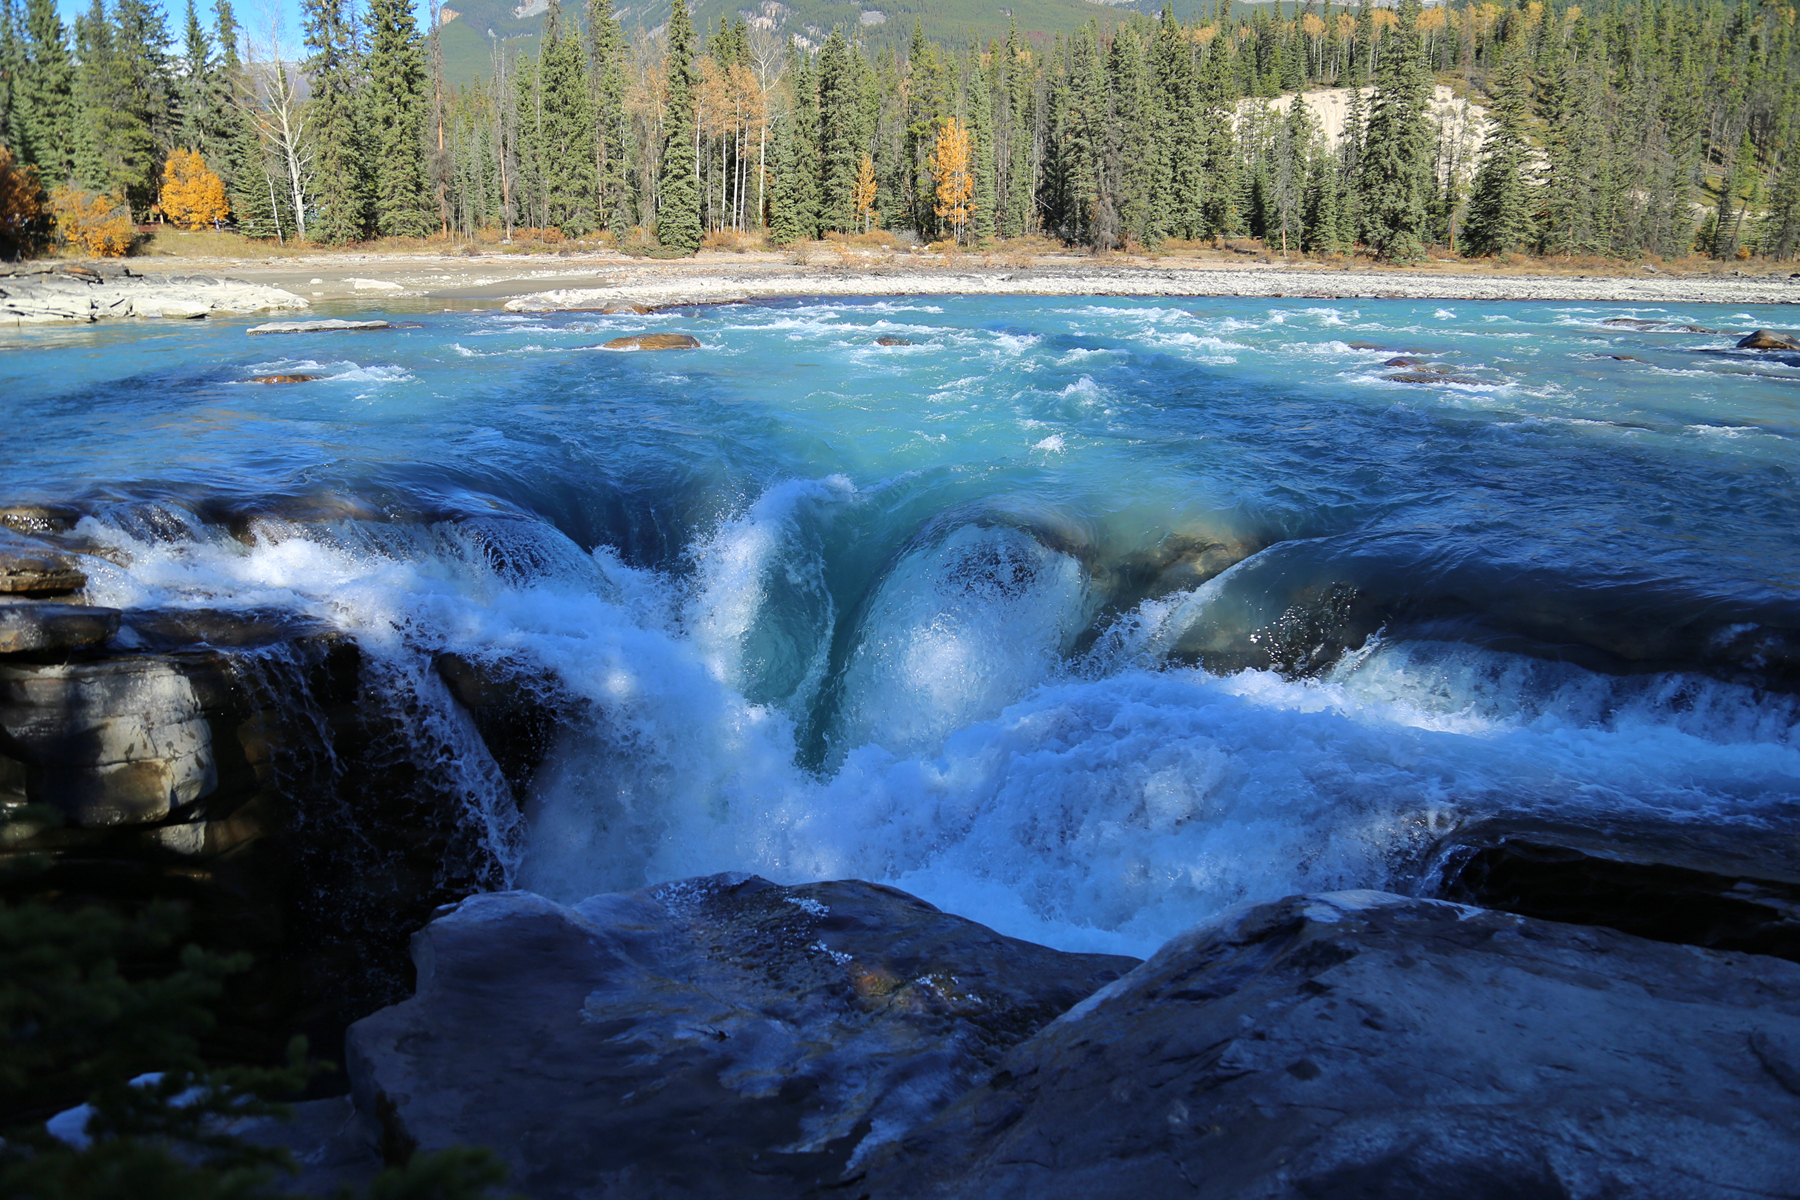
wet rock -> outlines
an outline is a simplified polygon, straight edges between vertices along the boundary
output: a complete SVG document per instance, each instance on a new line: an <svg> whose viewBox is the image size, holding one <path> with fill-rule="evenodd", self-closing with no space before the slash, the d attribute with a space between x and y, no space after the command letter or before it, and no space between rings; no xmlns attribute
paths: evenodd
<svg viewBox="0 0 1800 1200"><path fill-rule="evenodd" d="M788 1198L851 1181L869 1150L922 1120L988 1072L1003 1054L1087 994L1136 965L1133 959L1059 952L1010 939L890 888L855 881L782 887L754 877L716 876L562 906L524 892L474 896L427 926L414 940L418 994L352 1026L346 1048L357 1109L391 1159L460 1142L489 1144L513 1167L513 1184L536 1200L601 1196Z"/></svg>
<svg viewBox="0 0 1800 1200"><path fill-rule="evenodd" d="M271 322L248 328L247 333L253 335L287 334L388 329L392 327L388 321L375 319L358 321L339 319L324 319L307 321Z"/></svg>
<svg viewBox="0 0 1800 1200"><path fill-rule="evenodd" d="M1736 342L1736 348L1741 349L1768 350L1800 350L1800 342L1790 336L1769 330L1758 329Z"/></svg>
<svg viewBox="0 0 1800 1200"><path fill-rule="evenodd" d="M320 377L313 375L297 374L275 374L253 377L245 382L260 384L289 384L315 381Z"/></svg>
<svg viewBox="0 0 1800 1200"><path fill-rule="evenodd" d="M1007 1055L994 1076L874 1160L861 1190L870 1197L1119 1198L1196 1195L1264 1200L1480 1198L1586 1200L1629 1195L1676 1199L1783 1194L1800 1163L1800 1001L1800 967L1777 959L1664 945L1613 933L1373 892L1294 897L1238 911L1176 938L1130 975L1100 991Z"/></svg>
<svg viewBox="0 0 1800 1200"><path fill-rule="evenodd" d="M1446 371L1429 370L1401 372L1384 376L1385 380L1412 384L1459 385L1473 385L1481 383L1481 380L1452 374Z"/></svg>
<svg viewBox="0 0 1800 1200"><path fill-rule="evenodd" d="M506 659L481 658L446 652L435 657L433 666L454 697L470 715L481 738L517 794L522 796L563 729L569 728L586 706L569 692L553 673Z"/></svg>
<svg viewBox="0 0 1800 1200"><path fill-rule="evenodd" d="M1730 828L1608 823L1603 829L1553 822L1494 819L1461 828L1441 843L1425 879L1436 896L1546 920L1602 926L1653 940L1770 955L1800 962L1800 843L1792 837Z"/></svg>
<svg viewBox="0 0 1800 1200"><path fill-rule="evenodd" d="M1641 362L1643 360L1633 356L1614 354L1594 354L1592 357L1597 360L1607 360L1631 362Z"/></svg>
<svg viewBox="0 0 1800 1200"><path fill-rule="evenodd" d="M0 533L0 593L22 595L52 595L76 591L86 586L86 574L79 566L77 558L32 539Z"/></svg>
<svg viewBox="0 0 1800 1200"><path fill-rule="evenodd" d="M1416 357L1398 356L1385 361L1382 365L1389 367L1423 367L1427 365L1425 360Z"/></svg>
<svg viewBox="0 0 1800 1200"><path fill-rule="evenodd" d="M0 506L0 525L23 534L37 534L68 531L80 518L80 511L65 505L22 503Z"/></svg>
<svg viewBox="0 0 1800 1200"><path fill-rule="evenodd" d="M631 335L613 339L605 343L603 349L625 351L651 351L701 348L701 343L691 335L663 333Z"/></svg>
<svg viewBox="0 0 1800 1200"><path fill-rule="evenodd" d="M599 311L603 315L645 315L654 311L649 307L635 302L623 301L612 301L602 306Z"/></svg>
<svg viewBox="0 0 1800 1200"><path fill-rule="evenodd" d="M0 605L0 655L67 651L75 648L103 643L119 631L120 613L118 609L54 603L30 603Z"/></svg>
<svg viewBox="0 0 1800 1200"><path fill-rule="evenodd" d="M0 744L19 765L24 800L51 805L76 826L97 827L154 822L211 792L217 783L210 728L191 680L173 664L156 658L121 658L52 665L0 664Z"/></svg>
<svg viewBox="0 0 1800 1200"><path fill-rule="evenodd" d="M882 346L910 346L914 344L912 340L906 338L889 335L882 335L875 340L875 344Z"/></svg>

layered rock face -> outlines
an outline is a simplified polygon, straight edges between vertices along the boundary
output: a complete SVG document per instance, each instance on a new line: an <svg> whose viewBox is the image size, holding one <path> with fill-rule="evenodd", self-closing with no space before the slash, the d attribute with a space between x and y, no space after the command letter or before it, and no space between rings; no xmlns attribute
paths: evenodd
<svg viewBox="0 0 1800 1200"><path fill-rule="evenodd" d="M19 325L73 321L86 322L122 317L201 318L212 312L241 313L308 308L308 300L281 289L219 277L190 275L143 275L120 263L72 264L45 262L0 265L0 324Z"/></svg>

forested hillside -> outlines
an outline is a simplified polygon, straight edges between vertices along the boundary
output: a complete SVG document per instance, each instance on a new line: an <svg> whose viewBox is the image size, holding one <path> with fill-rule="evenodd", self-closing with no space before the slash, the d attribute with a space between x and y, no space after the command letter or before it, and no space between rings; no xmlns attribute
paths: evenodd
<svg viewBox="0 0 1800 1200"><path fill-rule="evenodd" d="M571 13L550 2L537 54L489 38L491 75L456 85L405 0L307 0L301 48L240 26L228 0L202 19L189 0L175 37L152 0L99 0L67 30L50 0L0 0L0 136L46 185L119 198L141 217L160 203L172 152L194 149L225 182L233 221L248 234L335 243L390 236L533 232L689 253L709 235L766 235L776 242L881 229L974 245L1033 233L1104 249L1247 235L1290 250L1342 253L1357 245L1390 262L1420 259L1429 247L1589 256L1792 255L1800 238L1795 9L1787 4L1618 0L1590 8L1541 3L1337 8L1329 2L1214 9L1193 19L1114 12L1058 33L948 45L924 34L870 46L860 25L826 32L815 49L777 36L751 11L697 31L682 0L655 32L627 31L607 0ZM1343 135L1328 145L1307 105L1272 105L1275 96L1324 87L1352 88ZM1433 117L1428 99L1438 83L1487 105L1491 123L1481 143Z"/></svg>

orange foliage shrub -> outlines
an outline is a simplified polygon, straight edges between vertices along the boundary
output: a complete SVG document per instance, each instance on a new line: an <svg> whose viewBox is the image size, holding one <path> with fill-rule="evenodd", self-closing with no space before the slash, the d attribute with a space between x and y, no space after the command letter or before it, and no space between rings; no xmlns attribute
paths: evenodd
<svg viewBox="0 0 1800 1200"><path fill-rule="evenodd" d="M42 189L35 167L17 165L9 148L0 145L0 255L12 257L34 248L41 239L46 223Z"/></svg>
<svg viewBox="0 0 1800 1200"><path fill-rule="evenodd" d="M129 208L120 197L90 192L71 186L62 186L52 193L51 204L55 217L58 237L88 253L100 257L120 257L128 251L136 233Z"/></svg>
<svg viewBox="0 0 1800 1200"><path fill-rule="evenodd" d="M164 213L181 228L194 229L212 225L228 216L230 211L222 180L208 169L200 153L186 150L176 150L170 156L165 167L161 195L161 207Z"/></svg>

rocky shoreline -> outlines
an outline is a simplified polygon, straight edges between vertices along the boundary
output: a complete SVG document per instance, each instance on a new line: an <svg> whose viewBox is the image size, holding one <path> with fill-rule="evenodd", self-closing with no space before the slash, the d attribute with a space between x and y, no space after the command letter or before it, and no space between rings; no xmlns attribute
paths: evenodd
<svg viewBox="0 0 1800 1200"><path fill-rule="evenodd" d="M26 325L97 321L104 318L144 318L199 319L211 313L245 313L308 308L308 300L282 289L209 275L140 274L121 262L80 263L51 261L0 265L0 325Z"/></svg>
<svg viewBox="0 0 1800 1200"><path fill-rule="evenodd" d="M1654 306L1695 303L1786 304L1800 302L1800 281L1774 277L1594 276L1447 274L1400 270L1299 268L1248 264L1230 267L1051 262L1017 267L896 265L795 267L776 264L754 267L674 270L667 268L621 271L600 286L549 289L506 301L507 311L537 312L599 309L610 303L633 302L660 308L751 301L784 297L1006 295L1164 297L1253 297L1320 300L1401 299L1603 302Z"/></svg>

